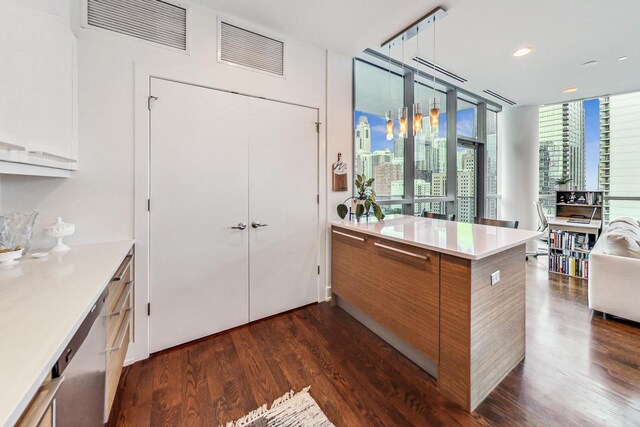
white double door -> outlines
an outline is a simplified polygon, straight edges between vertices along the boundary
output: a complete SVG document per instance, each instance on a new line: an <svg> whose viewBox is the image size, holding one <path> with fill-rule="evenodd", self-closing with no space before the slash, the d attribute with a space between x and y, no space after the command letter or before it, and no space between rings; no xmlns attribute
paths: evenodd
<svg viewBox="0 0 640 427"><path fill-rule="evenodd" d="M158 98L151 109L150 162L150 351L155 352L303 305L318 301L318 167L317 110L154 78L151 82L151 94Z"/></svg>

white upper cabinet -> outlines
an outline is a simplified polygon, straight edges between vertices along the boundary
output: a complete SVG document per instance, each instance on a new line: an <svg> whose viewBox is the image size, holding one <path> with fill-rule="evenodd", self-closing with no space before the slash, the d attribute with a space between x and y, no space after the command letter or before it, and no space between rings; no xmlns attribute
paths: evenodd
<svg viewBox="0 0 640 427"><path fill-rule="evenodd" d="M76 39L67 20L59 16L4 0L0 1L0 173L12 173L51 176L69 176L69 171L77 169L76 70Z"/></svg>

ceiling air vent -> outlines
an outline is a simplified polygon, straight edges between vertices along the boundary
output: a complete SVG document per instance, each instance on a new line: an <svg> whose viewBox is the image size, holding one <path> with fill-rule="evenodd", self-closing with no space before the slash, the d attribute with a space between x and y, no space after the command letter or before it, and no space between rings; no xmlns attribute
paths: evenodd
<svg viewBox="0 0 640 427"><path fill-rule="evenodd" d="M229 64L243 67L280 76L284 76L284 42L236 26L220 20L220 31L218 55L219 61Z"/></svg>
<svg viewBox="0 0 640 427"><path fill-rule="evenodd" d="M87 0L87 24L93 26L147 41L182 50L187 50L186 9L163 1L155 0Z"/></svg>
<svg viewBox="0 0 640 427"><path fill-rule="evenodd" d="M467 79L451 71L436 64L435 67L436 72L438 72L455 80L461 83L464 83L468 81ZM419 56L414 56L413 60L427 67L427 71L429 70L433 70L434 66L433 62Z"/></svg>
<svg viewBox="0 0 640 427"><path fill-rule="evenodd" d="M484 90L484 92L506 103L510 105L516 105L516 102L491 90Z"/></svg>

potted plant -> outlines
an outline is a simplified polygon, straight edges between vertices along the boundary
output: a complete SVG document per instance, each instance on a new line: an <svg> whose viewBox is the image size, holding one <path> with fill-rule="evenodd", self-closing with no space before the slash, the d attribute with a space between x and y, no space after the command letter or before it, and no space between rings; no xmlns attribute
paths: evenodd
<svg viewBox="0 0 640 427"><path fill-rule="evenodd" d="M365 175L357 175L355 183L356 191L357 195L346 199L342 204L338 205L337 210L339 216L343 219L345 218L349 211L346 204L349 200L352 200L352 213L354 211L358 222L363 215L368 215L370 209L373 208L373 213L378 220L382 220L385 216L380 207L376 202L376 195L372 185L374 181L374 178L367 179Z"/></svg>
<svg viewBox="0 0 640 427"><path fill-rule="evenodd" d="M558 189L559 191L563 191L567 190L567 184L573 180L568 176L563 176L563 177L555 181L558 185Z"/></svg>

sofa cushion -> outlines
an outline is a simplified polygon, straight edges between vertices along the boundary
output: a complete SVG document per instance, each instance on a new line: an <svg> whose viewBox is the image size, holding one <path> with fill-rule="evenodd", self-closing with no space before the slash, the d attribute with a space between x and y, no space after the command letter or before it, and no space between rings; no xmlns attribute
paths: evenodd
<svg viewBox="0 0 640 427"><path fill-rule="evenodd" d="M633 218L629 217L620 217L611 221L610 224L613 224L624 223L637 228L640 228L640 224L639 221Z"/></svg>
<svg viewBox="0 0 640 427"><path fill-rule="evenodd" d="M640 245L636 239L635 233L620 227L619 229L610 230L602 237L604 245L600 247L605 254L631 258L640 258Z"/></svg>
<svg viewBox="0 0 640 427"><path fill-rule="evenodd" d="M622 217L614 220L609 223L607 230L607 234L613 232L620 232L624 235L633 238L640 245L640 226L637 220L627 217Z"/></svg>

